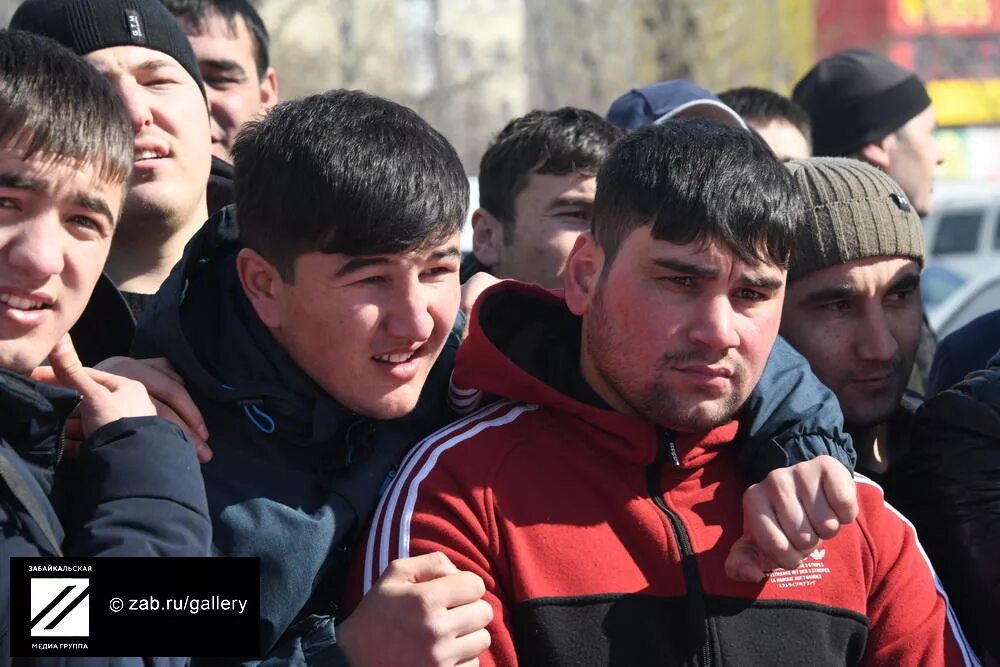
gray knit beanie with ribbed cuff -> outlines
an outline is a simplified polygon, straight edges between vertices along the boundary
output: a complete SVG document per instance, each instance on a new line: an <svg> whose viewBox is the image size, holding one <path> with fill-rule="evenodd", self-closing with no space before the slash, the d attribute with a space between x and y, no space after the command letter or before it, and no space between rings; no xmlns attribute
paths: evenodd
<svg viewBox="0 0 1000 667"><path fill-rule="evenodd" d="M813 158L788 162L787 166L806 197L808 218L799 228L795 242L795 248L787 279L793 281L811 273L828 267L870 257L910 257L923 266L924 249L921 219L898 186L889 176L876 168L858 160L842 158Z"/></svg>

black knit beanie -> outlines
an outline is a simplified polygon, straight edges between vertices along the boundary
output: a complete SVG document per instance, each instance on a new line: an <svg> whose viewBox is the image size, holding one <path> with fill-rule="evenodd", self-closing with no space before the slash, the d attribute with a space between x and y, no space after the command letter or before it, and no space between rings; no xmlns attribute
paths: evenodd
<svg viewBox="0 0 1000 667"><path fill-rule="evenodd" d="M878 141L897 130L932 104L924 85L915 74L870 51L854 49L838 52L818 62L793 89L792 99L811 115L814 156L851 156L867 144Z"/></svg>
<svg viewBox="0 0 1000 667"><path fill-rule="evenodd" d="M26 0L14 13L9 28L23 30L50 37L81 56L100 49L119 46L139 46L162 52L174 58L191 76L205 96L204 84L197 65L197 60L187 37L173 16L159 0Z"/></svg>

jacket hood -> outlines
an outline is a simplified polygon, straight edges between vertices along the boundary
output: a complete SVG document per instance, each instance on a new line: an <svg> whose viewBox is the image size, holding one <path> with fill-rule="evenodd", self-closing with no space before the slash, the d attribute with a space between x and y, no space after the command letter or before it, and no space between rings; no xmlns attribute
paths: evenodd
<svg viewBox="0 0 1000 667"><path fill-rule="evenodd" d="M239 283L234 262L240 248L235 208L231 206L218 211L190 241L183 256L140 319L132 350L134 357L167 356L193 394L217 403L227 404L244 413L249 431L300 445L329 442L336 432L357 418L335 401L297 366L256 316Z"/></svg>
<svg viewBox="0 0 1000 667"><path fill-rule="evenodd" d="M452 396L468 396L472 390L512 400L544 406L572 415L613 436L605 440L622 457L635 463L648 464L656 458L661 433L670 433L675 440L682 467L698 467L719 446L734 440L739 424L734 421L706 433L672 433L642 418L617 412L605 403L584 380L579 367L581 319L568 310L561 290L550 291L538 286L512 281L504 281L484 291L474 307L470 321L469 334L459 351L452 383Z"/></svg>

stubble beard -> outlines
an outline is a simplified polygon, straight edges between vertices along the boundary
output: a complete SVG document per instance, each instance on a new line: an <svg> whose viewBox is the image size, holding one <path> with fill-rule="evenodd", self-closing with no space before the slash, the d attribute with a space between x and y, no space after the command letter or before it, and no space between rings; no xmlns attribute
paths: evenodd
<svg viewBox="0 0 1000 667"><path fill-rule="evenodd" d="M705 396L700 399L696 391L680 395L659 378L650 383L634 380L637 374L626 366L628 354L620 351L629 342L616 335L603 307L603 300L598 295L586 320L588 352L594 367L603 380L634 413L661 427L681 432L703 433L730 422L741 409L747 398L738 389L748 374L743 362L736 361L732 378L733 390L724 396L715 398ZM658 371L680 363L699 361L711 363L718 360L711 360L696 352L680 352L666 354L659 362Z"/></svg>

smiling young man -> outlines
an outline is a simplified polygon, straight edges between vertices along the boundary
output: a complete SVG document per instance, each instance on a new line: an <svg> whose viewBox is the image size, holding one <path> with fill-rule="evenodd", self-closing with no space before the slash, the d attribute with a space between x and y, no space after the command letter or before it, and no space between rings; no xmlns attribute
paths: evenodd
<svg viewBox="0 0 1000 667"><path fill-rule="evenodd" d="M101 273L121 211L132 164L132 134L124 107L105 81L77 56L49 39L17 31L1 31L0 36L0 574L0 664L10 661L10 557L209 555L210 529L202 481L191 445L176 427L158 417L146 391L139 383L82 367L66 334L82 312ZM59 462L72 456L77 461L80 482L70 499L71 510L58 517L51 500ZM77 408L82 442L72 450L65 446L64 427ZM120 658L114 664L150 664L150 660ZM100 664L100 659L86 659L83 664Z"/></svg>
<svg viewBox="0 0 1000 667"><path fill-rule="evenodd" d="M175 19L158 0L29 0L21 4L12 16L11 27L49 36L82 56L104 76L126 104L134 134L132 178L124 210L104 269L108 278L99 282L91 303L73 333L84 360L94 365L109 356L127 354L134 330L134 321L181 256L186 243L201 226L210 211L231 202L231 167L212 158L208 109L202 80L191 45Z"/></svg>
<svg viewBox="0 0 1000 667"><path fill-rule="evenodd" d="M216 214L188 246L185 257L141 319L135 347L137 356L167 356L204 416L215 458L203 468L218 553L261 558L261 653L266 658L294 661L307 654L314 664L336 664L369 644L386 648L385 632L400 632L400 639L389 647L408 655L429 655L431 646L471 658L485 647L489 606L479 600L482 584L437 556L401 562L385 582L399 586L418 584L413 599L427 604L379 625L334 627L346 556L388 476L411 445L449 419L445 399L457 335L452 330L460 302L458 235L468 201L468 182L455 150L409 108L356 91L333 91L276 106L268 115L247 125L234 146L237 206ZM394 598L388 593L366 601L375 614ZM427 613L450 621L422 632Z"/></svg>
<svg viewBox="0 0 1000 667"><path fill-rule="evenodd" d="M581 235L566 267L565 295L518 283L502 283L483 293L457 360L454 381L460 391L481 390L502 399L424 440L408 457L380 504L357 570L364 591L380 590L376 578L392 559L440 551L460 568L481 576L494 612L490 650L479 657L481 665L676 664L974 664L910 528L889 510L875 486L859 485L860 518L806 557L802 570L773 570L761 582L743 583L727 579L726 556L739 537L746 480L738 464L747 400L762 374L780 325L787 263L805 212L798 186L759 138L716 122L684 120L645 127L616 145L598 174L592 233ZM804 510L784 525L791 533L833 518Z"/></svg>
<svg viewBox="0 0 1000 667"><path fill-rule="evenodd" d="M165 0L164 4L177 19L191 42L206 89L212 123L212 154L226 161L232 162L231 152L238 131L246 121L265 112L277 103L277 76L269 61L269 34L256 9L246 0Z"/></svg>
<svg viewBox="0 0 1000 667"><path fill-rule="evenodd" d="M148 295L154 293L182 252L184 246L207 217L206 189L211 163L209 122L202 80L188 40L170 13L156 0L139 0L130 4L121 0L28 0L17 9L11 20L11 28L27 30L51 37L85 57L108 81L126 104L135 135L133 174L121 223L105 270L122 292Z"/></svg>

